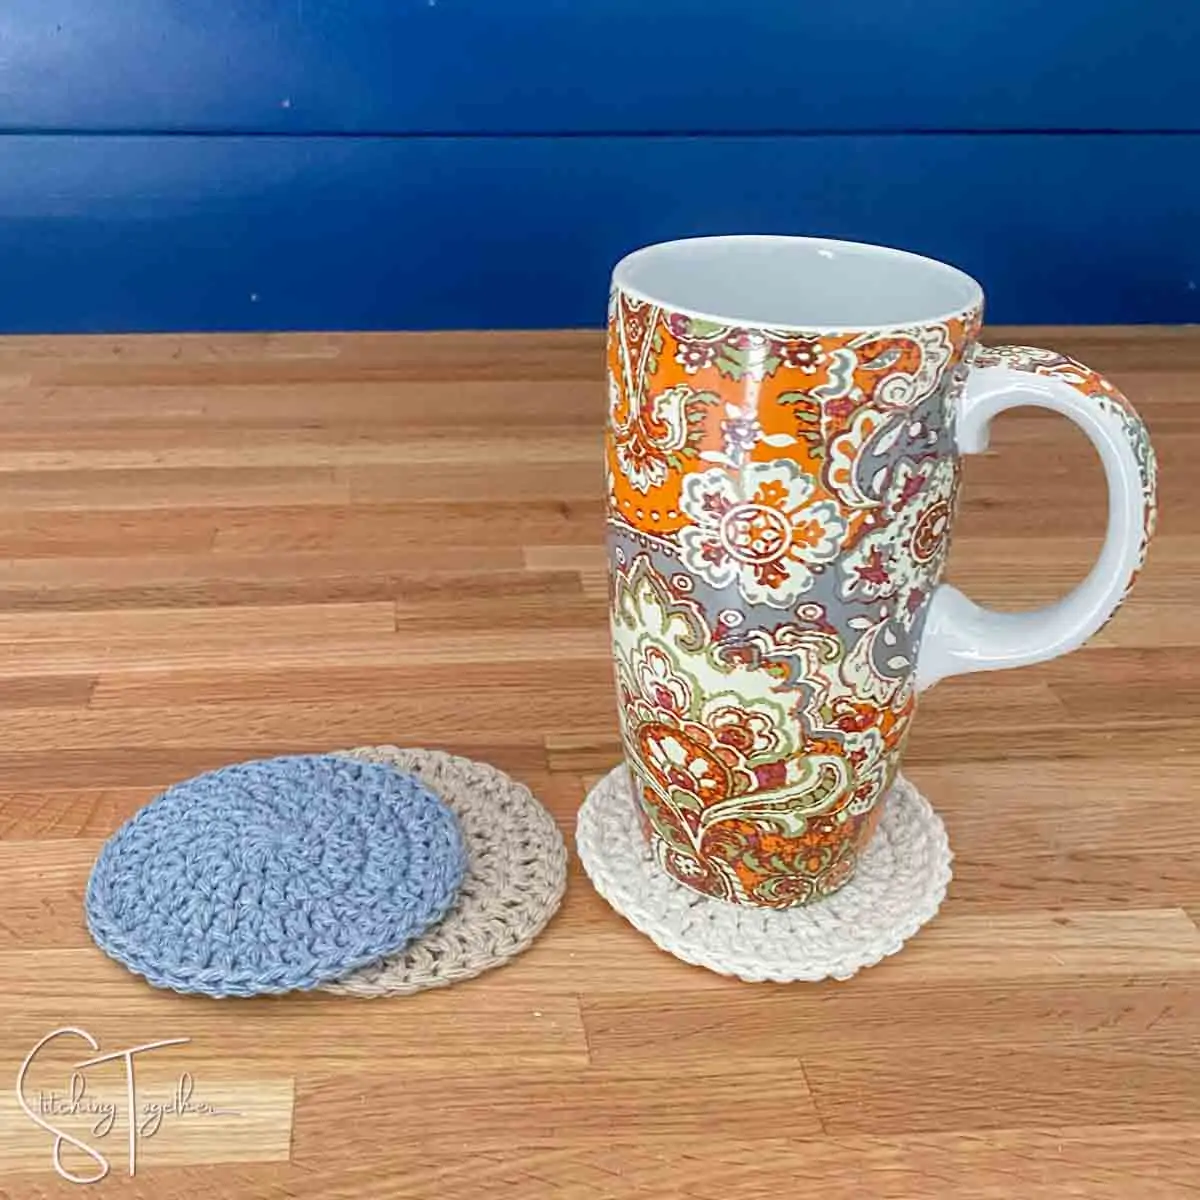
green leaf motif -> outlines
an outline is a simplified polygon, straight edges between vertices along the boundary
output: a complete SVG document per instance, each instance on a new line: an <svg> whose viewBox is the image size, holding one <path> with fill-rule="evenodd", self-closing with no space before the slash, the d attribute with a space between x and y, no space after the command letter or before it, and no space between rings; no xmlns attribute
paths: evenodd
<svg viewBox="0 0 1200 1200"><path fill-rule="evenodd" d="M720 397L713 392L696 392L687 399L684 412L687 427L685 451L693 457L703 436L704 428L705 411L720 402Z"/></svg>
<svg viewBox="0 0 1200 1200"><path fill-rule="evenodd" d="M715 364L719 372L729 378L738 381L742 379L747 369L747 352L743 350L737 350L725 345L720 352Z"/></svg>
<svg viewBox="0 0 1200 1200"><path fill-rule="evenodd" d="M805 439L810 442L818 456L823 456L824 452L820 410L809 393L799 391L781 393L779 402L793 406L797 436Z"/></svg>
<svg viewBox="0 0 1200 1200"><path fill-rule="evenodd" d="M720 373L736 381L740 380L749 374L751 378L764 378L773 374L779 367L781 360L777 355L770 355L764 359L759 357L755 351L746 349L738 349L724 344L721 349L715 365Z"/></svg>

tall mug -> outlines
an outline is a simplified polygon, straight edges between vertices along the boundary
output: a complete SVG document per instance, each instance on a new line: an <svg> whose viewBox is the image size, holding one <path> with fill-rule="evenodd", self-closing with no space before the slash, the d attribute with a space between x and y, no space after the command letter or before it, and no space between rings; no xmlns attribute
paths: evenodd
<svg viewBox="0 0 1200 1200"><path fill-rule="evenodd" d="M702 893L736 903L784 908L826 897L851 879L899 763L920 692L949 675L1021 666L1065 654L1097 632L1121 602L1143 562L1155 515L1155 462L1145 427L1125 398L1102 376L1064 355L1040 349L979 347L983 294L977 282L953 267L895 249L808 238L737 236L683 240L645 247L620 261L613 276L608 325L607 521L613 647L623 745L657 864L678 881ZM1109 528L1096 565L1072 594L1046 609L1017 614L988 611L943 582L963 455L985 450L992 417L1019 404L1053 409L1078 424L1098 450L1109 484Z"/></svg>

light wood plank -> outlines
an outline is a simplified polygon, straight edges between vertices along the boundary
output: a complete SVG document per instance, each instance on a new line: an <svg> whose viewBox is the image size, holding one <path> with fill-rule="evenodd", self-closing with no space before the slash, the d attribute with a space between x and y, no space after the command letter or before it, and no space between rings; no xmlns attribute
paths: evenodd
<svg viewBox="0 0 1200 1200"><path fill-rule="evenodd" d="M1163 978L1116 979L1097 976L1068 978L1033 988L1008 982L937 981L925 984L900 984L877 972L849 990L831 982L792 992L787 1006L779 1004L779 987L740 988L716 999L706 991L676 990L668 1004L655 1004L652 992L587 997L583 1006L584 1023L594 1062L616 1066L656 1059L694 1063L720 1062L732 1044L752 1048L754 1053L785 1058L801 1046L806 1057L827 1047L843 1054L892 1046L917 1053L955 1054L959 1048L1056 1047L1069 1043L1115 1047L1153 1046L1157 1051L1185 1052L1200 1038L1200 991L1192 983Z"/></svg>
<svg viewBox="0 0 1200 1200"><path fill-rule="evenodd" d="M1088 1043L1066 1043L1055 1047L1018 1045L989 1048L956 1047L954 1053L903 1054L888 1046L805 1055L805 1072L825 1126L851 1133L886 1134L1040 1127L1056 1123L1072 1125L1134 1124L1200 1119L1200 1091L1195 1086L1194 1052L1156 1051L1153 1046L1116 1048Z"/></svg>
<svg viewBox="0 0 1200 1200"><path fill-rule="evenodd" d="M372 1091L371 1121L362 1125L354 1117L364 1111L362 1086L352 1077L336 1076L297 1087L296 1138L302 1149L292 1154L297 1163L318 1160L334 1147L345 1156L374 1152L381 1137L402 1137L413 1144L445 1141L473 1121L468 1142L473 1153L501 1152L511 1146L558 1148L567 1137L573 1146L596 1148L646 1139L684 1149L727 1121L731 1110L736 1109L743 1134L749 1139L774 1136L779 1104L774 1088L758 1093L746 1087L746 1076L768 1068L776 1087L787 1095L787 1124L794 1137L817 1133L821 1126L808 1096L805 1080L796 1059L759 1062L751 1058L721 1069L689 1069L685 1063L668 1077L648 1062L642 1068L538 1071L482 1071L460 1078L452 1090L438 1076L421 1073L409 1079L381 1079ZM487 1123L476 1121L481 1106L493 1101L501 1089L507 1101L492 1108Z"/></svg>

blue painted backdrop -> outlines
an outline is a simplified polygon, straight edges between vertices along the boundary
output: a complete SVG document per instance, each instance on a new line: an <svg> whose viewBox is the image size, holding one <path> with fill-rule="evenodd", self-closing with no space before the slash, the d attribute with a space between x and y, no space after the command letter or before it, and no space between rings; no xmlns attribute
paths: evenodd
<svg viewBox="0 0 1200 1200"><path fill-rule="evenodd" d="M1089 4L1018 0L972 6L960 0L862 0L842 8L795 0L73 0L6 0L0 7L0 331L538 326L599 324L610 264L632 246L705 231L805 232L887 242L954 261L984 281L994 321L1198 321L1200 305L1200 5L1173 0L1096 0Z"/></svg>

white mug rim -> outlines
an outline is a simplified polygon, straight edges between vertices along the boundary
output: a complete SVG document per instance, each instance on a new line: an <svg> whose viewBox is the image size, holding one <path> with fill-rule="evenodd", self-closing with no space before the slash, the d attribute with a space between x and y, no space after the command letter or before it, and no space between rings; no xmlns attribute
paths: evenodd
<svg viewBox="0 0 1200 1200"><path fill-rule="evenodd" d="M772 234L724 234L668 240L643 246L622 257L612 270L612 288L629 298L673 314L728 327L828 336L944 324L983 309L984 293L980 283L960 268L933 258L891 246L830 238ZM886 320L819 322L773 321L705 305L697 306L671 299L661 288L643 287L630 281L630 275L652 258L675 257L698 248L735 247L739 245L757 247L768 246L780 252L800 250L816 255L837 253L907 267L927 278L936 276L948 286L961 290L955 303Z"/></svg>

